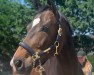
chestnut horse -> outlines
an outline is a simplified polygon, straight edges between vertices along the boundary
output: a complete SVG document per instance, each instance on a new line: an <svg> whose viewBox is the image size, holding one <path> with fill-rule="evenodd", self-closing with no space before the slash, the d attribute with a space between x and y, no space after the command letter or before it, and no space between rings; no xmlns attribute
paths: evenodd
<svg viewBox="0 0 94 75"><path fill-rule="evenodd" d="M73 45L72 36L72 32L68 21L66 17L62 14L58 13L55 6L48 0L47 5L47 6L43 8L40 12L37 13L32 22L27 26L27 30L28 32L26 36L23 41L19 43L19 46L16 51L10 63L11 66L13 70L13 75L84 75L79 65L75 51Z"/></svg>

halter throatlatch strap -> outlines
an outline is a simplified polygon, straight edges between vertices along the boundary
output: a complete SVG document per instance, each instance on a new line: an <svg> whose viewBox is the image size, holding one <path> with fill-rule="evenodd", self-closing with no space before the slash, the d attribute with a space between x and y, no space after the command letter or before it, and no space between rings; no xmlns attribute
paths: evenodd
<svg viewBox="0 0 94 75"><path fill-rule="evenodd" d="M55 44L56 50L54 54L54 56L58 55L58 50L59 44L59 40L62 34L62 29L60 23L59 26L57 38L54 44Z"/></svg>

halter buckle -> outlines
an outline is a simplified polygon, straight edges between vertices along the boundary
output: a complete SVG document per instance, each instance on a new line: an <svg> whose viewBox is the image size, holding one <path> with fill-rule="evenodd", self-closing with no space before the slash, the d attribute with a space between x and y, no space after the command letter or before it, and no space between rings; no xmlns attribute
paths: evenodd
<svg viewBox="0 0 94 75"><path fill-rule="evenodd" d="M38 52L34 52L36 53L32 55L33 60L35 61L41 57L37 54L40 54Z"/></svg>
<svg viewBox="0 0 94 75"><path fill-rule="evenodd" d="M63 28L59 27L58 34L60 36L62 36L62 29Z"/></svg>

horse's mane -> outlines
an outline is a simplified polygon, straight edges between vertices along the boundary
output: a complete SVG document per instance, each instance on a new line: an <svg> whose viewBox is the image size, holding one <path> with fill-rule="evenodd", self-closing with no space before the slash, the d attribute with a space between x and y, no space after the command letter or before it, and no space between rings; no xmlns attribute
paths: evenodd
<svg viewBox="0 0 94 75"><path fill-rule="evenodd" d="M72 28L70 27L72 27L67 17L62 13L60 13L60 16L64 18L63 19L66 21L67 24L66 24L68 27L71 34L72 36L73 33Z"/></svg>

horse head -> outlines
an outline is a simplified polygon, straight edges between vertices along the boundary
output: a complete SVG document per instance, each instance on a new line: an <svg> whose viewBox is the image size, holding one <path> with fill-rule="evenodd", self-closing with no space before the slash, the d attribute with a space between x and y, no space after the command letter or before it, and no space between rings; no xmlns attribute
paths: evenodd
<svg viewBox="0 0 94 75"><path fill-rule="evenodd" d="M27 31L28 31L26 36L23 41L19 43L19 46L16 51L10 63L11 67L12 65L13 70L13 74L15 75L19 74L17 75L29 75L32 70L32 68L34 68L41 64L41 65L45 63L51 56L55 55L55 51L52 49L54 49L59 45L58 41L59 35L60 32L57 31L60 31L59 20L60 17L57 11L56 10L55 6L48 1L50 0L48 0L47 5L38 12L35 16L33 20L27 27Z"/></svg>

